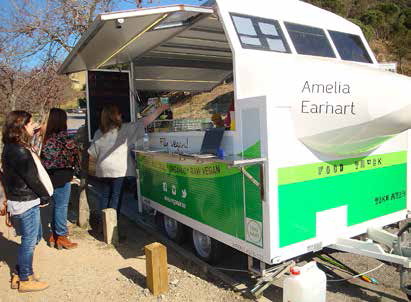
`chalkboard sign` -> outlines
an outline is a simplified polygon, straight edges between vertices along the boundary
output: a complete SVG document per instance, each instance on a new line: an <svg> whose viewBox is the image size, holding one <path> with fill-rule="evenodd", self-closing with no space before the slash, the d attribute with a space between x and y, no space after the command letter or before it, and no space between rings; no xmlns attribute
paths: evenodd
<svg viewBox="0 0 411 302"><path fill-rule="evenodd" d="M88 122L89 138L91 141L100 124L100 116L103 107L108 104L113 104L117 105L122 115L123 122L130 122L132 113L130 97L129 76L129 72L107 71L88 71L88 81L87 85L88 93L87 103L88 109Z"/></svg>

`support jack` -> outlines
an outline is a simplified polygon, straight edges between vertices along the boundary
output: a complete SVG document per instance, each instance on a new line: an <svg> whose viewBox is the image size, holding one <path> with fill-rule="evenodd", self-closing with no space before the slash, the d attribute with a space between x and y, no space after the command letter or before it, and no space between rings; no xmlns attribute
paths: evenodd
<svg viewBox="0 0 411 302"><path fill-rule="evenodd" d="M261 297L264 291L278 279L282 276L289 271L290 267L295 266L295 261L288 261L270 268L266 268L265 262L258 261L256 262L261 262L255 266L255 259L249 256L248 259L248 267L249 271L253 273L256 276L258 276L258 280L255 286L251 289L251 293L257 298Z"/></svg>

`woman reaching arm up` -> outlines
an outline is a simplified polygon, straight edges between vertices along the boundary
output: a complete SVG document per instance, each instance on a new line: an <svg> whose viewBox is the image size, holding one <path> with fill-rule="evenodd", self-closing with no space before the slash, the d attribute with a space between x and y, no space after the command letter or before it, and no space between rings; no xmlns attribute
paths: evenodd
<svg viewBox="0 0 411 302"><path fill-rule="evenodd" d="M154 113L149 116L132 123L122 123L122 117L118 107L113 104L104 106L101 114L100 127L96 132L88 152L96 161L96 175L100 180L102 186L100 202L100 209L112 208L119 211L120 203L125 177L136 177L136 171L135 161L131 155L131 149L134 145L142 142L146 126L150 123L160 114L170 106L164 105L158 108Z"/></svg>

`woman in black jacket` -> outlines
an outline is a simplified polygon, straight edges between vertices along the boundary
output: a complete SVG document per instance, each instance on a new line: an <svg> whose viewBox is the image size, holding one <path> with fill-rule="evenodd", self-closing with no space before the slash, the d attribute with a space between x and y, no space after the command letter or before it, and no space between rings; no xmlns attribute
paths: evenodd
<svg viewBox="0 0 411 302"><path fill-rule="evenodd" d="M13 111L8 114L3 128L2 139L4 146L2 156L3 179L7 198L7 209L10 214L15 225L21 233L21 243L18 250L17 262L18 282L18 287L20 292L38 291L46 289L48 285L47 283L38 281L34 276L32 264L33 260L33 253L35 248L42 236L39 207L45 206L50 202L52 191L52 187L51 182L37 155L31 151L30 142L36 126L32 119L31 114L24 111ZM12 280L12 288L16 288L16 280Z"/></svg>

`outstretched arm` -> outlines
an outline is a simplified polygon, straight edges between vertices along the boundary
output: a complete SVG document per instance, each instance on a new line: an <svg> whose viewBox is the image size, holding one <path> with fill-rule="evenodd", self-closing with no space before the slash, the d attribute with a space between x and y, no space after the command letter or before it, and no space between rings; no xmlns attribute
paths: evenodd
<svg viewBox="0 0 411 302"><path fill-rule="evenodd" d="M170 106L167 104L163 104L159 107L151 114L150 115L143 118L144 127L146 127L151 123L164 111L168 109L169 109Z"/></svg>

